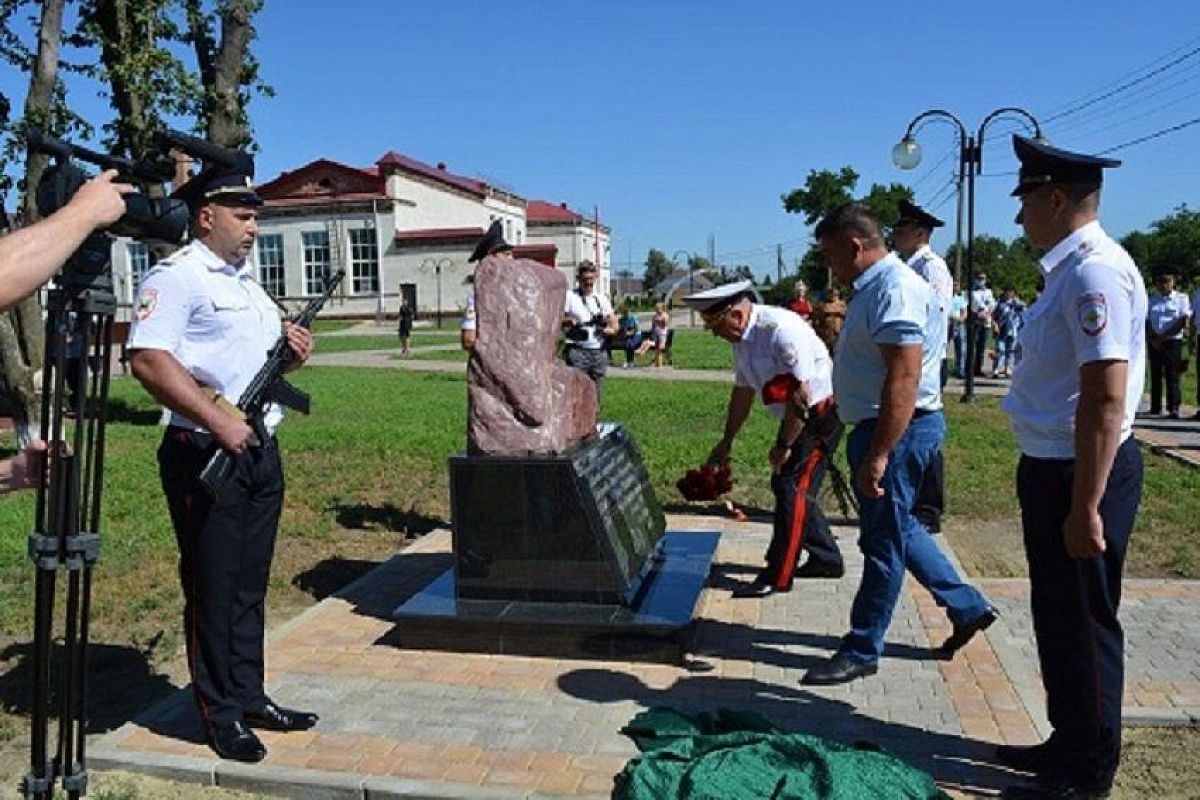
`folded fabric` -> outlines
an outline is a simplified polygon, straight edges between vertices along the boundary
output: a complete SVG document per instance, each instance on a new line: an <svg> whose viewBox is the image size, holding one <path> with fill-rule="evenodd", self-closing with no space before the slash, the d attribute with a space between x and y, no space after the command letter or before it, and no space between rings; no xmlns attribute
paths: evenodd
<svg viewBox="0 0 1200 800"><path fill-rule="evenodd" d="M686 715L667 708L656 707L637 715L621 732L631 737L642 752L629 761L616 780L615 798L622 800L834 800L949 800L930 775L875 747L865 744L847 745L811 735L781 732L759 714L722 709L715 714Z"/></svg>

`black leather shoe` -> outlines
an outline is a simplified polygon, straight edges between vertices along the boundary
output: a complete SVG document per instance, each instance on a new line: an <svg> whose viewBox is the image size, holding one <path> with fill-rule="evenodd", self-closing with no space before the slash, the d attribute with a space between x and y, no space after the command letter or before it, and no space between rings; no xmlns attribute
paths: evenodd
<svg viewBox="0 0 1200 800"><path fill-rule="evenodd" d="M807 579L811 578L818 579L830 578L835 579L843 577L845 571L842 563L830 564L816 561L810 559L794 571L794 577L800 579Z"/></svg>
<svg viewBox="0 0 1200 800"><path fill-rule="evenodd" d="M261 761L266 755L267 751L260 739L248 728L244 722L240 721L216 724L208 727L208 740L211 747L221 758L251 763Z"/></svg>
<svg viewBox="0 0 1200 800"><path fill-rule="evenodd" d="M974 619L960 625L955 623L951 634L939 648L939 653L942 659L949 659L959 650L967 644L976 634L986 629L998 619L999 613L995 608L989 606L984 612Z"/></svg>
<svg viewBox="0 0 1200 800"><path fill-rule="evenodd" d="M801 683L807 685L834 685L848 682L858 678L875 674L878 670L877 664L869 664L856 661L843 654L839 653L831 657L828 661L809 670L802 679Z"/></svg>
<svg viewBox="0 0 1200 800"><path fill-rule="evenodd" d="M759 576L753 582L744 585L736 589L732 592L732 597L737 598L762 598L767 597L773 594L777 591L769 580Z"/></svg>
<svg viewBox="0 0 1200 800"><path fill-rule="evenodd" d="M995 750L995 755L997 762L1004 766L1020 771L1034 773L1041 773L1049 770L1055 765L1058 755L1051 739L1037 745L1029 746L1005 745L998 745Z"/></svg>
<svg viewBox="0 0 1200 800"><path fill-rule="evenodd" d="M267 700L263 707L256 711L243 713L246 724L252 727L284 732L308 730L315 726L319 718L315 713L283 708L277 705L272 700Z"/></svg>
<svg viewBox="0 0 1200 800"><path fill-rule="evenodd" d="M1058 780L1028 784L1022 784L1006 787L1001 794L1002 800L1107 800L1110 796L1110 790L1091 788L1067 781Z"/></svg>

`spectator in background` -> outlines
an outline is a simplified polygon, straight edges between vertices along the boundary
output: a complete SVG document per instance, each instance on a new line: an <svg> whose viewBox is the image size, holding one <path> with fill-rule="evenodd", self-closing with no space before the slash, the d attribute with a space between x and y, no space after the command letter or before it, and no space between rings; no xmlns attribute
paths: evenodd
<svg viewBox="0 0 1200 800"><path fill-rule="evenodd" d="M632 368L635 363L635 357L644 338L639 326L638 320L631 307L627 303L618 324L618 330L625 355L624 368Z"/></svg>
<svg viewBox="0 0 1200 800"><path fill-rule="evenodd" d="M398 334L401 345L401 355L408 355L410 352L410 340L414 313L412 307L408 305L407 300L402 294L398 311Z"/></svg>
<svg viewBox="0 0 1200 800"><path fill-rule="evenodd" d="M1191 298L1191 309L1192 315L1191 320L1193 336L1193 349L1198 375L1200 375L1200 284L1198 284ZM1197 409L1192 418L1200 421L1200 378L1197 382Z"/></svg>
<svg viewBox="0 0 1200 800"><path fill-rule="evenodd" d="M987 337L996 303L993 293L987 285L987 275L981 272L974 276L972 288L968 296L968 324L967 334L971 339L974 360L972 367L976 377L983 377L983 360L987 342Z"/></svg>
<svg viewBox="0 0 1200 800"><path fill-rule="evenodd" d="M1010 285L1003 289L1001 300L997 303L993 315L993 330L996 346L992 367L991 377L1011 377L1011 370L1013 366L1017 335L1022 323L1026 304L1014 295L1014 290Z"/></svg>
<svg viewBox="0 0 1200 800"><path fill-rule="evenodd" d="M1175 291L1175 274L1163 273L1157 276L1156 282L1157 292L1149 300L1146 327L1151 386L1150 414L1158 415L1163 411L1163 385L1165 381L1167 417L1178 419L1181 400L1180 368L1182 361L1184 331L1192 312L1188 298L1184 293Z"/></svg>
<svg viewBox="0 0 1200 800"><path fill-rule="evenodd" d="M807 286L803 280L798 278L794 287L794 297L786 304L786 308L801 316L806 321L810 320L813 313L813 305L807 298Z"/></svg>
<svg viewBox="0 0 1200 800"><path fill-rule="evenodd" d="M948 317L949 333L949 341L954 349L955 377L959 379L965 379L965 345L967 310L967 299L965 293L961 292L957 280L953 282L954 292L951 299Z"/></svg>
<svg viewBox="0 0 1200 800"><path fill-rule="evenodd" d="M653 366L659 368L664 366L663 362L664 354L667 348L669 329L669 314L664 303L656 303L655 312L652 319L649 341L649 345L655 350Z"/></svg>
<svg viewBox="0 0 1200 800"><path fill-rule="evenodd" d="M812 323L815 330L832 355L839 335L845 321L847 311L847 307L838 287L831 287L826 290L825 301L814 309Z"/></svg>

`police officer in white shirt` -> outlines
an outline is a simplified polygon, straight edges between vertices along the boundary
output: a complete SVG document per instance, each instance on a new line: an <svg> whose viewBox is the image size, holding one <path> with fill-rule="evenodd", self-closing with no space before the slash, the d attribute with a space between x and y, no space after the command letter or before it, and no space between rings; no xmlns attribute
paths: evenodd
<svg viewBox="0 0 1200 800"><path fill-rule="evenodd" d="M1029 242L1047 252L1040 261L1046 288L1027 313L1019 335L1020 351L1009 394L1003 401L1021 452L1016 479L1031 586L1033 621L1052 736L1034 747L1000 746L996 755L1004 764L1039 775L1037 784L1009 788L1003 796L1017 798L1107 798L1120 760L1124 636L1117 616L1125 554L1141 498L1142 458L1131 429L1144 384L1146 294L1141 276L1130 256L1099 226L1098 209L1103 168L1119 166L1119 161L1067 152L1016 135L1013 143L1021 166L1016 190L1022 206L1017 218Z"/></svg>
<svg viewBox="0 0 1200 800"><path fill-rule="evenodd" d="M494 220L468 259L468 263L475 263L488 256L494 256L511 259L513 255L513 247L504 240L502 226L500 220ZM466 306L460 326L460 337L461 345L464 350L473 350L477 337L477 324L474 286L474 274L467 276L464 282L470 285L466 298Z"/></svg>
<svg viewBox="0 0 1200 800"><path fill-rule="evenodd" d="M605 337L615 335L617 328L617 320L608 297L596 290L599 273L597 267L590 260L584 260L577 266L577 287L566 294L563 323L566 340L564 354L566 363L585 372L596 383L598 400L608 363Z"/></svg>
<svg viewBox="0 0 1200 800"><path fill-rule="evenodd" d="M1200 288L1199 286L1191 296L1191 322L1194 346L1193 351L1196 355L1195 361L1198 375L1200 377ZM1193 415L1193 419L1200 420L1200 379L1197 379L1197 395L1196 400L1197 410Z"/></svg>
<svg viewBox="0 0 1200 800"><path fill-rule="evenodd" d="M689 296L684 301L702 315L706 329L734 345L735 383L728 404L723 436L711 453L708 462L718 466L727 462L734 442L759 394L767 408L780 422L774 447L768 453L775 499L773 535L766 557L766 565L752 582L734 591L734 597L761 597L792 589L793 578L839 578L845 573L840 549L816 500L829 458L836 449L842 428L832 390L832 364L827 348L807 322L793 311L754 303L757 296L750 281L741 281ZM809 551L807 561L797 569L802 549Z"/></svg>
<svg viewBox="0 0 1200 800"><path fill-rule="evenodd" d="M970 366L974 371L974 377L982 377L988 332L991 327L991 317L996 305L994 294L988 286L986 274L981 272L973 276L972 285L968 293L968 310L967 329Z"/></svg>
<svg viewBox="0 0 1200 800"><path fill-rule="evenodd" d="M953 297L953 280L945 261L929 246L933 229L944 226L943 221L906 199L899 202L899 217L893 229L893 244L901 258L932 287L949 324L950 307ZM940 532L940 520L944 510L944 454L940 449L926 469L918 495L915 516L932 533ZM944 351L940 368L940 381L943 388L949 376L948 361Z"/></svg>
<svg viewBox="0 0 1200 800"><path fill-rule="evenodd" d="M1176 275L1163 272L1156 277L1157 292L1149 299L1147 322L1147 337L1151 387L1150 413L1156 415L1161 413L1163 408L1163 385L1165 381L1167 417L1178 420L1181 401L1181 370L1185 330L1192 313L1188 297L1182 292L1175 291Z"/></svg>
<svg viewBox="0 0 1200 800"><path fill-rule="evenodd" d="M264 423L272 435L258 442L244 420L225 411L212 393L235 404L265 362L267 353L282 333L277 306L259 285L247 257L256 239L259 198L250 185L254 162L247 155L237 168L209 166L175 193L191 206L193 241L153 268L139 287L130 338L132 373L171 412L158 454L160 476L180 550L188 663L194 693L211 745L220 757L243 761L260 761L267 751L250 727L285 731L311 728L317 715L279 707L264 693L264 610L269 571L284 495L284 477L274 431L283 417L279 406L271 408ZM210 497L198 477L217 447L236 455L233 475L219 498ZM284 331L299 367L311 352L312 336L302 328L289 326Z"/></svg>

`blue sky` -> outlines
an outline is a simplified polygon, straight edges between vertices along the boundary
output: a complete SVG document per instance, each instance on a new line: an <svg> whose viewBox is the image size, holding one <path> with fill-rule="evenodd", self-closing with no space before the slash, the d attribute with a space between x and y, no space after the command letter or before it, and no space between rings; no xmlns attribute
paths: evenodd
<svg viewBox="0 0 1200 800"><path fill-rule="evenodd" d="M611 0L607 2L422 2L268 0L257 21L262 74L278 95L254 100L252 113L261 149L258 178L264 181L321 156L364 167L390 149L464 174L499 181L523 195L593 210L614 228L612 261L618 269L632 259L639 274L647 249L705 251L711 234L719 261L774 272L776 243L794 263L810 238L801 218L783 213L779 195L802 184L809 170L852 165L861 175L860 190L875 182L916 182L916 197L951 222L934 242L942 250L952 242L954 200L948 186L956 158L928 170L956 145L951 127L934 124L919 133L926 160L914 173L892 166L890 151L914 115L935 106L955 112L973 131L988 112L1001 106L1020 105L1046 121L1046 134L1058 145L1095 152L1200 117L1200 8L1193 2L955 2L897 3L703 2ZM1117 236L1147 225L1183 202L1200 206L1200 128L1200 124L1116 153L1127 165L1110 175L1102 209L1106 225ZM976 232L1015 236L1009 174L1015 166L1007 136L988 137L976 203ZM72 92L72 102L99 123L106 112L87 87ZM0 76L0 90L21 96L24 83L9 74ZM1138 78L1137 84L1104 100L1096 97ZM988 134L1007 132L1015 125L1000 120Z"/></svg>

